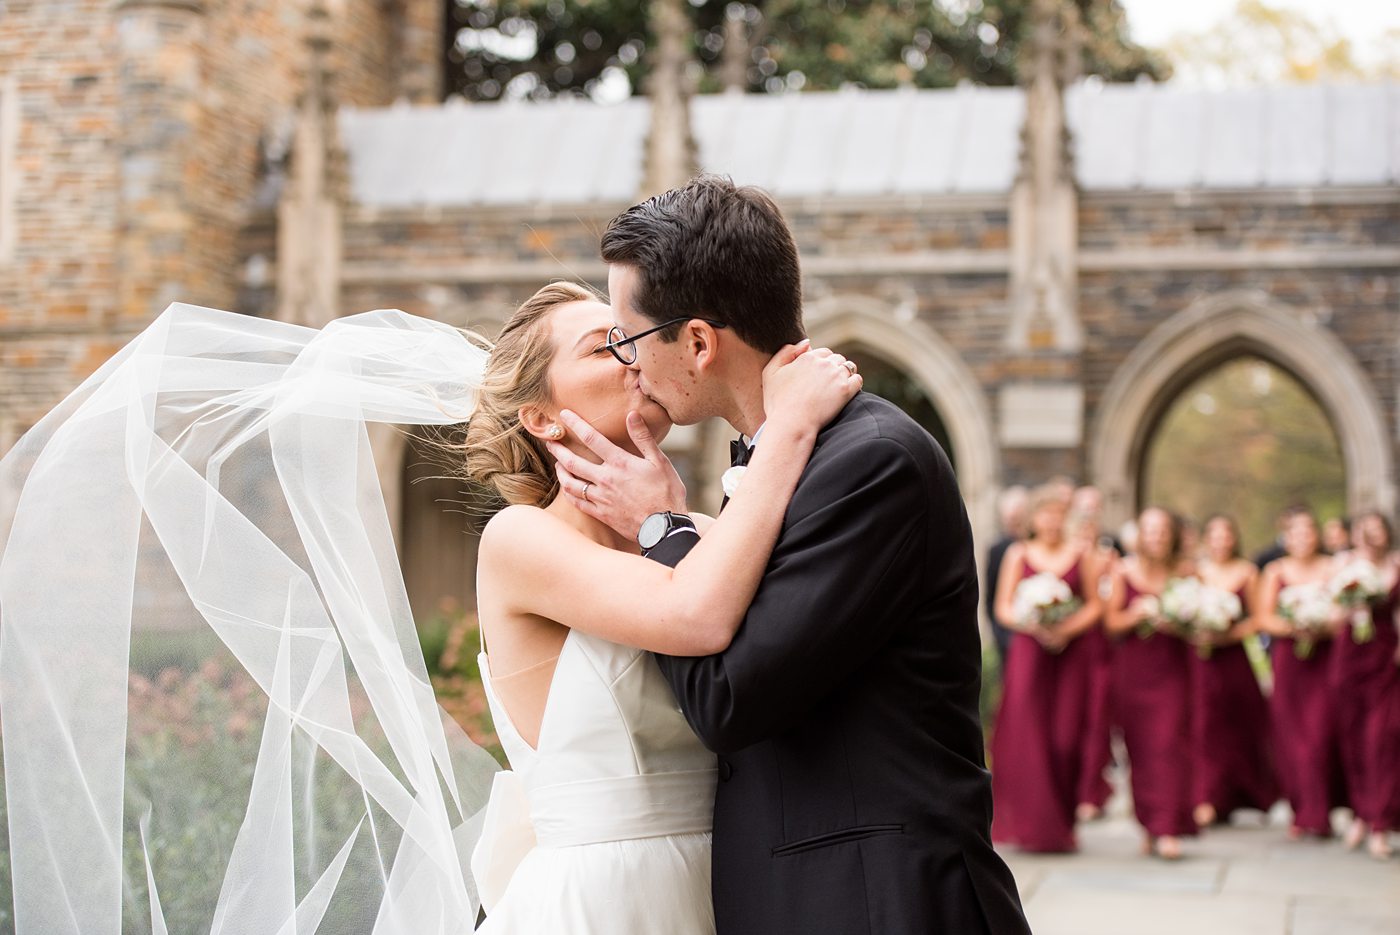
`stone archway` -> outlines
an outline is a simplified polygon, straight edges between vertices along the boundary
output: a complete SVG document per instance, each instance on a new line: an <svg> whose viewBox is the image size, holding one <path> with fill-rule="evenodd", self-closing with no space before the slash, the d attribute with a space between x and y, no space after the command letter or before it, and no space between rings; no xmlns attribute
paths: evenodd
<svg viewBox="0 0 1400 935"><path fill-rule="evenodd" d="M958 459L958 480L976 540L979 566L983 547L996 537L994 501L1000 476L999 454L990 407L979 383L953 348L930 327L891 302L856 294L828 294L810 303L804 310L804 320L813 343L820 346L859 345L908 373L934 404L946 427Z"/></svg>
<svg viewBox="0 0 1400 935"><path fill-rule="evenodd" d="M1370 508L1392 512L1396 496L1390 436L1375 388L1347 348L1330 330L1275 302L1260 291L1234 291L1199 300L1154 329L1119 368L1104 391L1093 425L1089 460L1093 480L1105 493L1105 520L1114 524L1127 520L1137 508L1138 480L1147 445L1158 420L1177 394L1198 377L1230 359L1249 353L1264 358L1291 373L1313 394L1336 430L1346 467L1348 510L1355 512Z"/></svg>

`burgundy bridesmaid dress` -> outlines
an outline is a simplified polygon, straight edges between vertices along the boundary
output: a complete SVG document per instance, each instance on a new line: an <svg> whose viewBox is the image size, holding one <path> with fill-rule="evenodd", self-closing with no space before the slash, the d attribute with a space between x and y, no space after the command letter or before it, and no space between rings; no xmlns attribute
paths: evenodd
<svg viewBox="0 0 1400 935"><path fill-rule="evenodd" d="M1082 748L1083 761L1077 798L1079 803L1086 803L1102 810L1111 796L1112 788L1106 776L1112 757L1110 734L1111 724L1109 699L1110 691L1110 645L1101 621L1078 640L1085 643L1092 660L1089 712L1082 734L1083 741Z"/></svg>
<svg viewBox="0 0 1400 935"><path fill-rule="evenodd" d="M1374 636L1369 642L1357 644L1350 632L1343 632L1336 640L1331 655L1333 689L1336 705L1341 761L1351 803L1357 817L1377 831L1400 831L1400 667L1395 664L1396 647L1400 639L1393 617L1400 597L1400 579L1384 600L1372 608Z"/></svg>
<svg viewBox="0 0 1400 935"><path fill-rule="evenodd" d="M1082 637L1074 640L1057 655L1046 651L1033 637L1020 632L1014 633L1006 661L1003 698L990 745L994 808L992 839L1032 852L1068 852L1076 849L1074 826L1083 762L1083 730L1089 714L1090 686L1093 670L1092 648ZM1078 562L1062 577L1077 597L1084 598ZM1038 573L1023 559L1022 580Z"/></svg>
<svg viewBox="0 0 1400 935"><path fill-rule="evenodd" d="M1121 729L1130 764L1130 781L1136 818L1152 837L1195 835L1192 796L1192 757L1188 755L1191 742L1190 694L1190 646L1179 638L1156 631L1143 638L1135 629L1122 637L1112 647L1111 670L1111 701L1114 720ZM1125 579L1126 606L1143 593Z"/></svg>
<svg viewBox="0 0 1400 935"><path fill-rule="evenodd" d="M1248 808L1267 812L1280 796L1274 767L1269 707L1242 644L1215 647L1206 659L1197 652L1191 652L1192 732L1195 761L1193 774L1194 802L1211 804L1222 821L1235 809ZM1243 607L1246 599L1243 588L1237 593Z"/></svg>
<svg viewBox="0 0 1400 935"><path fill-rule="evenodd" d="M1331 836L1330 809L1347 804L1339 749L1336 697L1332 684L1331 659L1337 639L1315 640L1308 659L1298 659L1292 637L1274 637L1271 648L1274 682L1270 708L1273 726L1274 747L1281 789L1294 814L1293 827L1310 834ZM1280 591L1286 586L1280 577Z"/></svg>

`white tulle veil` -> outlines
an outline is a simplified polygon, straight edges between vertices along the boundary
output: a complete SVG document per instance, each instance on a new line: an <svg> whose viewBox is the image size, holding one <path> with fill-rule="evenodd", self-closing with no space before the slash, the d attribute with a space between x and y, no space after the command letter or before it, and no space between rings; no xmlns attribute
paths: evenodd
<svg viewBox="0 0 1400 935"><path fill-rule="evenodd" d="M406 935L471 931L478 906L467 863L497 764L446 716L435 700L417 638L369 441L367 422L422 425L461 423L473 409L487 354L452 327L392 310L340 318L320 330L179 304L173 305L25 434L0 463L0 707L14 915L0 924L23 933L402 933Z"/></svg>

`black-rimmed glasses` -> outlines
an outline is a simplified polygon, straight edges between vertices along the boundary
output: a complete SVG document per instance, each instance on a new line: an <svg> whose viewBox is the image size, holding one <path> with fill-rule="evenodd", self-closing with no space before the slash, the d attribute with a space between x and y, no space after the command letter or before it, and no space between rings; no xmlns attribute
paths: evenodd
<svg viewBox="0 0 1400 935"><path fill-rule="evenodd" d="M662 323L633 336L629 336L617 325L609 329L605 346L619 362L625 365L633 365L637 359L636 342L642 338L677 324L693 320L695 316L685 316ZM726 327L725 323L707 319L697 319L704 321L717 329Z"/></svg>

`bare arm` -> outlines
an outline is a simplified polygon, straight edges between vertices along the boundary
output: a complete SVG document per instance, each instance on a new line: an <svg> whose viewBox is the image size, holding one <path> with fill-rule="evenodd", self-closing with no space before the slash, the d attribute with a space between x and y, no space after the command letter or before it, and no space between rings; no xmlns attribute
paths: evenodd
<svg viewBox="0 0 1400 935"><path fill-rule="evenodd" d="M723 514L675 569L594 542L546 510L523 506L510 507L492 519L482 537L481 555L483 570L497 586L506 608L512 613L538 616L623 644L672 655L709 655L727 647L751 602L780 531L788 503L810 456L818 431L859 389L861 379L848 373L838 357L808 353L779 367L764 445L756 450L742 483Z"/></svg>
<svg viewBox="0 0 1400 935"><path fill-rule="evenodd" d="M1248 573L1243 586L1242 607L1245 616L1225 634L1225 643L1237 643L1258 632L1260 628L1256 615L1259 575L1257 569L1251 569Z"/></svg>
<svg viewBox="0 0 1400 935"><path fill-rule="evenodd" d="M1279 572L1276 564L1269 564L1265 569L1261 577L1256 591L1257 609L1254 617L1257 626L1264 632L1280 637L1290 637L1294 631L1290 623L1278 615Z"/></svg>
<svg viewBox="0 0 1400 935"><path fill-rule="evenodd" d="M1146 618L1140 597L1127 605L1126 572L1121 564L1113 573L1111 590L1105 615L1105 628L1110 635L1121 636L1131 631Z"/></svg>
<svg viewBox="0 0 1400 935"><path fill-rule="evenodd" d="M1084 634L1098 624L1103 613L1103 602L1099 594L1099 584L1102 568L1099 560L1090 549L1079 560L1081 580L1081 588L1084 593L1084 602L1081 607L1055 627L1055 634L1066 643Z"/></svg>
<svg viewBox="0 0 1400 935"><path fill-rule="evenodd" d="M1025 548L1022 543L1016 542L1009 546L1004 554L998 579L997 591L994 601L994 612L999 623L1010 630L1019 631L1024 629L1024 623L1016 619L1014 611L1014 596L1015 590L1021 579L1020 570Z"/></svg>

